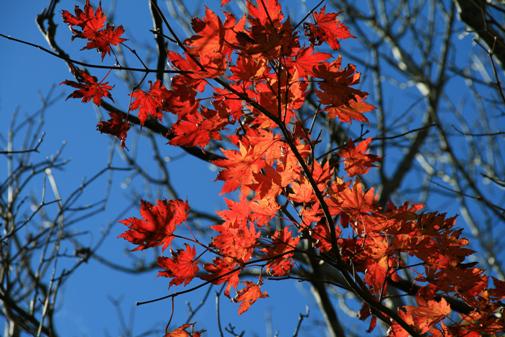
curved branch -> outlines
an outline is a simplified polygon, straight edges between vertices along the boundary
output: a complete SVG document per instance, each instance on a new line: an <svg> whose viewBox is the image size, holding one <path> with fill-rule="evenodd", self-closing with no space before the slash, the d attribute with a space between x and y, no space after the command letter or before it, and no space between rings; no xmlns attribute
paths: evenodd
<svg viewBox="0 0 505 337"><path fill-rule="evenodd" d="M488 1L484 0L455 0L455 2L458 6L460 17L460 19L472 29L477 35L479 39L483 40L499 61L503 69L505 66L505 40L493 27L490 23L489 17L490 15L488 11Z"/></svg>

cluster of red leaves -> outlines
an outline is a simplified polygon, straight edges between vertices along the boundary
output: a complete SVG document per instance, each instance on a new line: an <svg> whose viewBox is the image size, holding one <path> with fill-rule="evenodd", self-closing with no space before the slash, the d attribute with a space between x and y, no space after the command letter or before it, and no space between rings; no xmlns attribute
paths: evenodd
<svg viewBox="0 0 505 337"><path fill-rule="evenodd" d="M66 98L81 98L81 101L86 103L92 101L95 105L100 106L102 103L102 98L105 97L113 100L110 91L113 87L103 80L97 83L97 78L91 75L86 71L82 71L76 68L75 73L78 82L66 80L61 83L77 89ZM102 121L97 124L97 130L103 133L113 135L120 139L122 148L126 146L126 138L130 125L123 114L113 111L109 112L110 118L108 121Z"/></svg>
<svg viewBox="0 0 505 337"><path fill-rule="evenodd" d="M126 40L120 36L125 32L122 26L114 27L109 24L105 27L106 18L100 5L96 9L91 6L89 0L86 1L83 11L76 5L74 10L75 16L65 9L62 13L63 21L68 24L73 34L73 38L83 38L88 40L87 45L82 49L97 49L101 54L102 59L111 52L111 45L117 45ZM97 78L91 75L86 71L82 71L74 67L74 74L78 82L68 80L61 82L77 89L66 98L81 98L82 102L88 102L92 101L95 105L100 106L104 97L113 100L110 91L113 87L106 82L101 81L97 83ZM130 125L121 114L114 112L110 114L111 119L107 121L102 121L97 124L97 128L100 132L110 134L119 138L123 147L125 147L126 138Z"/></svg>
<svg viewBox="0 0 505 337"><path fill-rule="evenodd" d="M166 112L173 114L176 119L171 128L171 145L204 147L212 140L227 138L230 146L222 149L224 158L213 162L221 169L216 179L223 181L222 194L238 191L238 201L226 199L227 209L216 212L223 221L210 227L215 233L207 246L195 239L167 257L159 257L160 275L171 279L170 285L187 285L196 278L215 284L225 284L225 294L240 303L239 314L245 313L256 300L268 296L261 288L264 278L290 275L295 267L293 259L295 251L311 254L300 247L299 242L303 237L322 260L329 263L338 251L341 256L340 268L349 268L360 279L373 300L363 304L360 319L372 316L370 331L374 328L377 317L369 306L382 302L390 293L391 287L406 281L402 279L405 269L415 276L409 289L415 289L415 305L396 308L399 319L383 313L380 318L390 325L389 337L408 337L399 320L419 333L434 336L473 336L499 333L505 326L496 313L502 308L500 302L505 296L504 281L494 280L495 289L490 289L484 271L464 261L472 252L455 223L455 218L447 218L445 214L424 212L421 205L380 206L373 188L365 189L356 176L366 174L380 158L367 153L371 138L356 144L351 140L339 152L348 176L347 181L338 176L338 166L314 157L317 145L298 113L306 101L308 83L313 83L316 95L327 118L337 118L341 123L368 122L364 114L374 108L364 100L368 94L355 88L360 78L353 65L342 66L342 59L316 50L323 42L336 51L340 46L339 40L353 37L334 13L326 13L326 7L312 13L313 23L305 23L306 45L284 15L277 0L262 0L255 3L247 1L247 16L239 19L227 12L224 20L207 7L204 17L192 19L195 34L180 44L181 52L169 51L168 56L171 65L181 72L173 78L169 87L160 81L151 84L148 91L138 89L132 93L131 110L137 110L141 125L149 118L163 121ZM156 205L143 201L140 208L142 219L132 218L120 221L130 228L120 236L137 245L137 250L163 245L164 249L172 244L176 227L187 218L188 204L179 200L158 200ZM87 1L84 13L76 10L76 16L65 15L83 30L79 34L103 26L101 9L93 10ZM111 114L112 120L100 128L125 139L127 130ZM82 87L72 84L79 89L75 97L90 98L108 96L96 88L102 95L88 93L97 80ZM240 290L241 270L259 267L258 282L243 281ZM471 310L455 311L448 303L448 297L463 304ZM190 325L183 325L167 336L192 336L187 331ZM275 228L272 220L276 217L287 219L282 228ZM205 89L206 100L199 99ZM208 86L214 80L220 86ZM196 257L199 248L205 250Z"/></svg>
<svg viewBox="0 0 505 337"><path fill-rule="evenodd" d="M81 10L79 6L76 5L74 10L75 16L68 11L64 10L62 14L64 22L70 26L74 38L81 38L89 40L83 49L97 49L101 54L102 59L111 52L111 45L118 45L126 40L120 36L125 32L122 26L115 27L109 24L105 25L107 19L102 10L101 5L95 10L90 4L89 0L86 0L84 10Z"/></svg>

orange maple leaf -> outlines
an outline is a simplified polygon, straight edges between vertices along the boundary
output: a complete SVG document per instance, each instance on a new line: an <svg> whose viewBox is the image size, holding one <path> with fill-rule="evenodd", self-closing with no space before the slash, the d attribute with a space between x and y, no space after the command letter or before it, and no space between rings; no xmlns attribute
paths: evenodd
<svg viewBox="0 0 505 337"><path fill-rule="evenodd" d="M372 188L365 192L361 183L356 182L351 189L350 187L343 189L337 197L341 202L341 209L350 215L354 217L358 217L363 214L369 213L375 209L376 198L374 194L374 189Z"/></svg>
<svg viewBox="0 0 505 337"><path fill-rule="evenodd" d="M236 33L243 30L245 23L245 18L237 22L234 16L230 13L226 13L226 19L224 23L221 20L210 8L205 8L205 15L202 19L198 18L193 18L192 22L192 26L196 34L183 42L188 46L189 53L198 58L200 64L206 68L214 68L220 72L224 72L226 60L231 54L233 50L232 46L237 45ZM214 76L219 75L216 72Z"/></svg>
<svg viewBox="0 0 505 337"><path fill-rule="evenodd" d="M216 57L224 57L223 51L224 39L224 29L223 24L219 17L210 9L206 7L205 12L205 16L203 20L195 17L192 21L192 27L197 34L188 39L184 42L189 48L191 54L198 56L202 65L206 65L210 63L222 63L220 62L216 62Z"/></svg>
<svg viewBox="0 0 505 337"><path fill-rule="evenodd" d="M250 204L251 212L250 216L251 220L255 222L258 226L262 226L268 224L271 219L276 216L280 208L279 204L277 203L276 198L269 197L265 197L265 198L253 200Z"/></svg>
<svg viewBox="0 0 505 337"><path fill-rule="evenodd" d="M378 156L371 154L367 154L368 147L372 140L372 138L368 138L355 145L352 140L349 140L348 144L346 147L339 151L339 155L344 159L345 169L350 177L361 174L366 174L373 165L380 160Z"/></svg>
<svg viewBox="0 0 505 337"><path fill-rule="evenodd" d="M164 337L200 337L201 335L201 331L198 331L188 332L187 329L194 326L194 324L184 324L164 335Z"/></svg>
<svg viewBox="0 0 505 337"><path fill-rule="evenodd" d="M250 223L248 226L246 223L229 223L225 222L224 224L212 226L211 228L219 233L219 234L212 239L211 245L219 250L220 254L238 260L236 261L244 262L248 261L252 256L257 240L260 235L255 229L254 224Z"/></svg>
<svg viewBox="0 0 505 337"><path fill-rule="evenodd" d="M196 255L196 249L185 243L185 250L180 249L175 254L174 252L172 258L163 257L163 256L158 257L157 262L160 267L164 269L158 273L158 276L162 276L172 278L169 285L178 285L182 283L186 285L192 281L198 271L198 263L194 259Z"/></svg>
<svg viewBox="0 0 505 337"><path fill-rule="evenodd" d="M366 271L365 275L364 280L372 289L373 293L379 294L386 290L386 280L388 269L388 258L385 256L380 259L375 261L374 260L370 260L366 262Z"/></svg>
<svg viewBox="0 0 505 337"><path fill-rule="evenodd" d="M406 306L401 308L399 314L406 323L414 327L423 335L431 330L433 326L441 321L451 313L451 307L443 297L440 301L430 300L420 306ZM408 337L409 335L397 322L393 322L388 337Z"/></svg>
<svg viewBox="0 0 505 337"><path fill-rule="evenodd" d="M249 281L244 281L245 286L246 287L238 291L236 296L235 301L242 302L239 307L238 314L240 315L248 310L252 304L253 304L260 298L264 298L268 297L268 292L261 292L260 285Z"/></svg>
<svg viewBox="0 0 505 337"><path fill-rule="evenodd" d="M258 147L248 146L241 142L239 144L239 151L233 150L221 150L227 159L217 160L213 162L216 165L223 168L218 175L217 179L225 181L220 193L227 193L235 190L240 187L245 187L256 182L254 174L259 172L264 166L264 160L261 159L261 153L258 155Z"/></svg>
<svg viewBox="0 0 505 337"><path fill-rule="evenodd" d="M371 111L375 109L375 106L364 101L365 94L362 98L360 95L356 95L345 103L340 105L327 107L326 109L329 118L333 118L337 117L343 122L350 123L353 119L367 124L368 120L363 114Z"/></svg>
<svg viewBox="0 0 505 337"><path fill-rule="evenodd" d="M450 306L444 298L441 298L440 301L430 300L424 305L418 307L414 307L413 311L414 320L416 327L420 329L422 334L428 331L434 325L441 321L450 314L452 310Z"/></svg>
<svg viewBox="0 0 505 337"><path fill-rule="evenodd" d="M315 195L312 186L308 180L304 176L300 182L292 182L290 185L292 193L289 194L290 200L300 203L306 203L310 202L315 199Z"/></svg>

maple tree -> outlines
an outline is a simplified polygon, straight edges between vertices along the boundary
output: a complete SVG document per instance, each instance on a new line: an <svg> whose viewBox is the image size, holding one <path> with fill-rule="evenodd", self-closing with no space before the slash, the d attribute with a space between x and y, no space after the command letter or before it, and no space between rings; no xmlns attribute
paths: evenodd
<svg viewBox="0 0 505 337"><path fill-rule="evenodd" d="M441 213L423 212L421 204L379 205L373 188L365 188L356 176L365 174L380 158L367 153L370 137L356 145L352 139L338 152L343 161L347 177L338 171L338 167L313 156L320 141L312 136L310 126L296 114L304 103L308 85L314 86L321 108L317 113L344 123L369 121L364 114L374 109L365 101L367 93L355 88L361 76L353 65L342 67L342 58L318 52L317 48L324 43L337 52L340 47L339 40L353 37L335 13L327 12L325 6L315 10L296 26L286 19L277 0L262 0L255 3L247 1L247 16L238 19L228 12L224 21L208 7L203 18L195 18L192 23L195 34L184 40L178 38L166 18L165 23L181 51L166 53L176 73L168 87L158 79L146 92L139 88L133 91L129 112L123 116L113 115L114 128L102 121L98 129L118 137L124 146L130 123L129 116L138 109L138 120L142 126L148 121L162 121L165 113L175 114L176 120L166 134L172 145L205 148L212 139L228 138L230 147L221 149L224 158L211 161L221 169L217 179L223 181L222 195L237 191L238 202L226 198L228 209L217 212L223 221L211 227L216 233L208 244L195 237L176 236L185 242L185 248L159 258L160 275L171 279L170 284L188 286L199 279L205 283L226 284L226 295L241 303L237 313L243 314L259 299L269 295L260 289L265 279L289 275L294 267L293 253L306 254L314 261L327 263L342 275L341 285L362 301L360 319L371 317L369 332L374 329L377 319L390 326L388 336L468 336L499 333L504 329L503 319L494 313L502 309L500 302L505 296L501 280L491 286L482 270L464 261L472 252L453 219ZM186 219L189 205L181 200L158 200L156 207L144 200L140 208L143 219L131 218L121 221L130 228L121 237L137 245L135 251L162 245L164 250L172 245L178 225ZM106 19L100 6L95 9L87 0L83 10L76 6L75 15L63 10L63 19L70 27L75 37L88 39L86 49L96 48L104 59L114 46L124 42L122 27L104 26ZM68 81L62 82L77 89L69 96L100 105L103 99L112 98L109 85L76 68L74 72L79 82ZM404 280L402 272L405 268L417 275L411 282L417 304L391 308L384 303L391 289ZM249 268L259 269L257 282L242 279L241 272ZM166 336L197 336L200 332L188 333L186 324L170 332ZM276 229L269 224L274 217L286 218L284 226ZM297 30L302 22L307 41L303 41ZM209 100L198 99L203 91L213 98ZM152 3L163 20L163 14L156 3ZM458 303L466 309L460 310L449 302ZM297 244L301 239L306 242L306 249Z"/></svg>
<svg viewBox="0 0 505 337"><path fill-rule="evenodd" d="M208 243L177 228L185 221L191 205L182 200L156 200L156 206L145 200L140 203L140 219L133 216L120 222L129 228L120 236L137 246L132 250L142 250L160 246L166 256L158 257L159 275L170 279L169 285L183 285L189 289L196 284L224 284L226 296L239 303L238 314L244 314L257 301L270 295L260 288L269 279L291 275L296 267L294 254L306 256L309 266L315 270L320 263L330 266L340 277L331 281L352 293L361 301L360 320L370 319L369 331L373 331L378 320L389 327L388 336L466 336L497 335L503 331L502 303L505 293L503 280L489 280L482 269L466 259L473 253L453 218L441 213L423 211L422 204L381 202L373 187L365 187L360 176L380 164L380 158L368 152L372 138L347 139L343 147L333 150L341 162L335 162L316 156L325 138L314 134L311 120L301 118L299 111L306 102L308 90L314 90L320 108L312 113L341 123L368 122L366 115L375 108L366 101L368 93L355 88L361 78L354 65L343 66L343 57L318 51L324 44L336 52L341 48L340 40L353 37L349 29L327 7L315 8L301 22L294 24L285 16L277 0L247 1L247 16L240 18L226 12L224 19L207 7L204 17L192 19L193 36L183 40L176 34L154 1L153 6L179 49L166 52L173 78L167 83L159 75L146 91L137 86L131 93L128 112L112 111L110 120L99 122L97 130L118 137L123 147L127 146L127 134L133 125L163 129L162 134L170 144L197 154L220 168L216 179L223 182L221 194L226 194L226 209L217 212L220 222L210 227L214 234ZM125 42L123 26L105 25L106 19L100 5L94 7L87 0L83 9L76 7L73 13L63 10L63 18L76 38L87 39L86 49L96 49L103 59L113 52L113 47ZM77 82L69 80L62 82L76 89L69 97L105 107L114 87L73 65L72 70ZM186 324L166 332L166 336L200 336L193 324ZM392 307L385 302L398 291L414 298L413 304ZM219 155L206 149L213 140L227 140ZM171 250L175 240L184 243L184 249ZM257 278L253 281L242 275L252 269ZM176 119L170 126L164 124L168 115ZM282 226L273 223L276 218L283 219ZM406 280L407 273L416 277Z"/></svg>

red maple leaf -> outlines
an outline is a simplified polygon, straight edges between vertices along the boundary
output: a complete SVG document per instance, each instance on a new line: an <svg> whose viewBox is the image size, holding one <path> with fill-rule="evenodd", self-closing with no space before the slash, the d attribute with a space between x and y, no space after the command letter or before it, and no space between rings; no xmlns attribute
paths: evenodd
<svg viewBox="0 0 505 337"><path fill-rule="evenodd" d="M268 292L261 292L260 285L249 281L244 281L245 286L246 287L238 291L236 296L235 301L242 302L239 307L238 314L240 315L248 310L252 304L253 304L260 298L264 298L268 297Z"/></svg>
<svg viewBox="0 0 505 337"><path fill-rule="evenodd" d="M150 88L148 92L146 92L140 89L135 90L131 95L135 100L131 104L129 109L134 110L139 109L138 117L142 126L149 117L154 118L161 120L162 118L162 110L166 101L170 96L169 92L164 86L160 80L157 80L153 85L150 81Z"/></svg>
<svg viewBox="0 0 505 337"><path fill-rule="evenodd" d="M182 283L186 285L192 281L198 271L198 263L194 259L196 255L196 249L185 243L185 250L180 249L170 258L160 256L157 260L158 265L165 270L159 272L158 275L166 277L173 278L170 282L170 285L178 285Z"/></svg>
<svg viewBox="0 0 505 337"><path fill-rule="evenodd" d="M359 219L371 212L375 210L376 198L374 194L374 189L372 188L365 192L361 183L356 182L352 188L350 187L345 188L337 194L337 198L340 204L338 208L346 214L342 214L341 223L347 225L349 218L354 218ZM359 232L366 231L366 229L357 226L362 223L354 220L355 229Z"/></svg>
<svg viewBox="0 0 505 337"><path fill-rule="evenodd" d="M86 0L84 11L79 8L79 6L75 6L75 15L73 15L68 11L64 10L62 13L63 21L68 24L71 30L74 35L73 38L83 38L88 40L87 45L82 49L98 49L101 53L102 59L111 52L111 45L117 45L127 40L120 36L125 32L122 26L115 27L109 24L104 28L106 18L100 4L96 10L91 6L89 0Z"/></svg>
<svg viewBox="0 0 505 337"><path fill-rule="evenodd" d="M293 38L294 32L290 19L281 24L282 12L278 12L280 16L273 14L270 18L266 15L264 10L261 10L263 16L260 16L261 20L259 20L252 16L248 16L251 26L250 30L237 32L236 36L238 44L238 48L243 52L254 57L263 57L270 60L278 59L280 57L287 57L291 55L293 49L298 47L298 44L293 42L297 38ZM263 5L260 3L257 7L262 9ZM261 21L266 21L264 25ZM277 1L268 1L273 3Z"/></svg>
<svg viewBox="0 0 505 337"><path fill-rule="evenodd" d="M111 118L107 121L102 121L97 124L97 128L101 133L105 133L113 135L119 138L121 142L121 145L124 149L127 133L130 127L130 123L128 121L124 120L121 114L110 110L109 114Z"/></svg>
<svg viewBox="0 0 505 337"><path fill-rule="evenodd" d="M231 225L243 225L247 224L248 220L250 220L251 211L250 202L246 197L241 197L239 202L234 201L229 199L224 199L228 208L229 209L218 211L217 213L225 222Z"/></svg>
<svg viewBox="0 0 505 337"><path fill-rule="evenodd" d="M108 24L106 28L96 33L92 38L88 38L89 41L83 49L91 49L96 48L101 54L102 59L111 52L111 45L118 45L127 40L120 36L124 33L124 29L122 26L114 27Z"/></svg>
<svg viewBox="0 0 505 337"><path fill-rule="evenodd" d="M202 64L208 64L210 60L212 64L212 56L217 53L221 53L224 42L224 29L223 24L218 16L210 9L206 7L204 20L195 17L192 21L192 26L197 34L185 41L185 44L189 46L191 53L199 56Z"/></svg>
<svg viewBox="0 0 505 337"><path fill-rule="evenodd" d="M134 218L134 217L119 221L130 228L119 236L132 243L139 245L133 251L140 250L152 247L163 245L163 249L166 249L173 239L172 235L177 225L185 221L187 218L189 207L186 201L178 200L158 200L156 206L144 200L141 201L140 213L143 219Z"/></svg>
<svg viewBox="0 0 505 337"><path fill-rule="evenodd" d="M172 51L168 51L167 57L176 69L186 72L183 77L186 83L187 81L191 86L189 89L202 92L207 84L207 78L213 78L222 75L226 69L225 58L218 53L212 54L213 59L208 61L210 62L205 65L203 69L200 67L201 63L189 54L185 52L184 56Z"/></svg>
<svg viewBox="0 0 505 337"><path fill-rule="evenodd" d="M80 9L80 7L76 5L74 10L75 12L75 16L68 11L64 10L62 12L63 21L69 25L71 29L75 36L80 37L87 37L91 36L103 28L106 21L106 17L102 11L101 4L96 10L90 5L90 1L86 0L84 11ZM81 31L76 30L74 26L81 28Z"/></svg>
<svg viewBox="0 0 505 337"><path fill-rule="evenodd" d="M314 52L313 46L312 47L304 48L299 50L294 61L293 62L293 66L298 70L298 74L300 77L304 77L308 75L313 75L313 67L323 62L331 57L331 54L326 53Z"/></svg>
<svg viewBox="0 0 505 337"><path fill-rule="evenodd" d="M350 177L361 174L366 174L370 168L374 166L374 163L380 161L379 157L375 155L371 154L367 154L368 147L372 140L372 138L368 138L358 143L360 144L355 145L352 140L349 140L348 145L339 152L340 157L344 159L345 169Z"/></svg>
<svg viewBox="0 0 505 337"><path fill-rule="evenodd" d="M81 71L77 70L77 77L79 82L72 81L68 80L63 81L61 84L65 84L78 89L71 93L67 98L81 98L82 102L88 102L92 100L95 105L99 106L101 103L102 97L106 97L112 99L112 97L109 91L114 87L108 85L108 82L97 82L97 78L91 75L85 71Z"/></svg>
<svg viewBox="0 0 505 337"><path fill-rule="evenodd" d="M237 44L236 37L236 32L242 30L245 24L245 18L237 22L234 16L230 13L226 13L226 19L224 23L221 20L211 9L206 8L205 15L202 19L196 18L192 18L192 26L196 34L184 41L190 54L198 58L200 64L205 68L214 69L213 77L224 73L226 66L226 62L233 50L232 46Z"/></svg>
<svg viewBox="0 0 505 337"><path fill-rule="evenodd" d="M340 47L339 40L355 37L349 32L347 27L337 19L338 13L326 13L326 6L324 6L320 12L314 12L313 17L316 24L304 23L305 34L313 45L319 45L323 42L327 42L330 47L334 50L338 50Z"/></svg>
<svg viewBox="0 0 505 337"><path fill-rule="evenodd" d="M308 180L305 178L300 180L302 182L291 182L290 187L292 192L289 195L290 200L300 203L307 203L311 201L315 198L314 189L313 191L312 186Z"/></svg>
<svg viewBox="0 0 505 337"><path fill-rule="evenodd" d="M434 274L433 278L430 282L437 285L441 290L448 292L455 291L464 296L469 297L474 297L486 290L488 281L487 276L483 275L483 271L478 268L461 268L457 266L451 266L441 270Z"/></svg>

